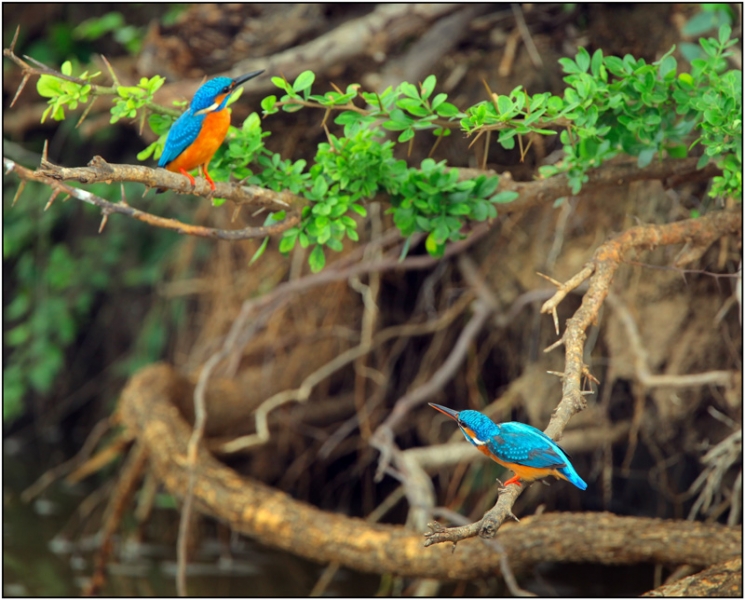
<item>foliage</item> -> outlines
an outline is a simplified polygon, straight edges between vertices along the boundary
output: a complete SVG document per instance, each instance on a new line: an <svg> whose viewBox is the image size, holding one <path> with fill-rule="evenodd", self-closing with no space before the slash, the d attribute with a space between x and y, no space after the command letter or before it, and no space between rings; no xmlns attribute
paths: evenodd
<svg viewBox="0 0 745 600"><path fill-rule="evenodd" d="M74 29L73 34L76 39L89 40L96 40L110 33L113 35L113 39L124 46L131 55L136 55L140 50L142 42L143 33L141 29L132 25L127 25L123 15L117 11L112 11L100 17L87 19L81 23Z"/></svg>
<svg viewBox="0 0 745 600"><path fill-rule="evenodd" d="M69 202L54 205L55 209L38 214L39 206L19 201L12 209L4 211L3 259L10 271L6 284L15 293L3 313L6 332L4 336L5 354L3 374L3 421L10 422L24 411L24 400L31 391L43 395L51 392L65 366L65 352L85 330L94 311L97 295L105 292L114 293L154 285L163 278L164 256L178 239L176 235L151 232L145 237L132 235L137 223L123 219L114 219L107 225L107 244L101 245L98 234L78 235L74 240L60 241L58 236L64 222L76 217L82 225L86 215L97 223L99 216L93 207ZM117 367L124 374L130 374L137 366L160 358L165 344L167 324L177 319L182 306L178 304L145 319L145 326L138 332L131 358ZM44 195L45 185L29 181L25 194ZM102 196L118 193L118 189L99 183L92 191ZM10 193L5 195L8 207L14 194ZM38 262L39 255L49 256L45 262ZM133 267L127 267L127 257L132 257ZM135 238L140 242L139 248L132 243ZM74 214L83 211L83 219Z"/></svg>
<svg viewBox="0 0 745 600"><path fill-rule="evenodd" d="M523 157L535 135L559 135L565 153L562 162L541 168L542 178L565 173L574 194L579 193L589 170L622 153L635 156L641 169L657 157L684 158L698 143L704 148L699 167L712 160L724 171L711 185L710 195L742 197L742 105L741 70L726 70L731 30L727 24L721 26L717 37L698 40L704 57L692 60L691 73L681 71L673 54L674 48L653 64L633 57L604 56L600 48L591 55L582 47L574 59L560 58L567 86L562 96L545 93L530 95L519 86L507 95L490 94L489 98L463 110L448 102L446 93L435 93L437 80L432 74L417 86L407 82L379 93L364 92L358 84L313 95L314 73L305 70L291 83L277 76L271 79L283 94L267 96L261 103L264 116L310 108L323 109L327 141L319 145L313 162L285 159L264 147L265 136L258 115L251 115L240 128L231 128L227 140L213 161L213 174L218 179L234 178L276 190L287 189L310 200L298 226L285 232L279 248L286 253L297 243L304 247L314 246L308 258L313 272L325 265L324 249L341 250L344 239L358 240L354 215L365 215L364 201L383 191L390 199L390 213L403 235L425 234L428 253L441 257L447 243L462 238L464 222L496 217L496 204L514 199L514 194L497 193L498 177L459 181L458 171L428 158L417 169L394 157L395 142L387 139L386 132L396 132L397 143L411 143L415 135L429 130L438 144L455 129L488 142L493 131L504 149L519 147ZM160 156L175 111L151 104L152 95L164 81L157 76L134 87L116 86L112 120L149 115L149 123L160 138L138 155L140 159ZM64 106L72 106L97 89L87 90L83 82L77 93L64 82L57 93L47 81L42 88L49 95L55 119ZM343 136L330 132L325 123L334 111ZM363 100L365 109L353 101Z"/></svg>
<svg viewBox="0 0 745 600"><path fill-rule="evenodd" d="M701 11L688 20L682 29L681 33L685 36L700 36L705 33L709 33L713 31L718 31L722 25L732 26L735 16L733 10L728 4L722 3L704 3L700 5ZM688 42L682 42L680 50L683 57L690 62L696 59L705 58L706 55L700 45Z"/></svg>

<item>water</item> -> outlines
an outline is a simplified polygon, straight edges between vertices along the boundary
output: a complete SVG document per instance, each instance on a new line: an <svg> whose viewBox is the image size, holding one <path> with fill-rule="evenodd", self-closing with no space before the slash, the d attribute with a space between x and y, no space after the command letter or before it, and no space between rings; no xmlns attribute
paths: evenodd
<svg viewBox="0 0 745 600"><path fill-rule="evenodd" d="M45 471L28 456L45 452L23 452L23 446L16 440L5 440L3 446L3 595L8 596L79 596L93 571L98 535L59 536L62 529L77 530L73 514L93 487L81 486L70 487L58 482L46 490L40 497L28 504L21 501L19 494ZM230 535L228 539L219 541L213 537L203 537L189 566L188 591L193 596L307 596L324 570L324 566L264 546L243 536ZM174 544L140 543L127 539L127 533L121 533L115 540L115 550L109 564L106 584L100 594L106 596L175 596L176 553ZM340 569L324 594L328 596L374 595L379 586L379 577ZM156 509L153 518L177 528L176 511Z"/></svg>

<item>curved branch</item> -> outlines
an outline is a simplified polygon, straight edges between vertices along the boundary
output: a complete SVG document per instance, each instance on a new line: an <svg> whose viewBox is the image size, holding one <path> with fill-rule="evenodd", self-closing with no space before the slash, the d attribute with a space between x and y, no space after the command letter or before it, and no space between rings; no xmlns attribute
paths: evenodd
<svg viewBox="0 0 745 600"><path fill-rule="evenodd" d="M360 519L323 511L292 498L286 494L238 474L218 461L204 449L200 447L196 469L198 476L194 489L195 505L204 513L229 522L232 528L266 544L321 563L336 561L346 567L367 572L392 573L404 576L463 580L499 574L499 561L491 548L477 540L465 540L453 554L450 547L422 548L421 536L400 526L372 524ZM512 525L498 538L509 558L511 568L516 575L524 573L538 561L593 562L608 564L634 564L640 562L657 562L706 566L741 556L742 530L715 524L615 516L607 513L553 513L523 519L520 524ZM151 467L170 493L185 497L190 470L186 455L191 429L173 403L175 394L189 394L193 386L167 365L157 364L145 368L132 377L122 394L118 410L124 424L147 448Z"/></svg>
<svg viewBox="0 0 745 600"><path fill-rule="evenodd" d="M569 292L590 276L588 291L584 294L581 306L567 322L566 330L558 342L547 349L547 352L561 344L565 345L565 367L562 384L562 397L545 431L551 438L558 440L571 417L585 408L586 404L581 387L581 376L590 376L582 360L587 329L597 318L599 310L609 291L614 274L629 252L634 249L688 243L693 247L709 246L715 240L725 235L739 233L742 228L742 217L740 213L721 211L696 219L690 219L666 225L648 225L631 228L597 249L592 260L588 262L580 273L561 286L553 297L543 304L541 313L554 313L554 321L558 323L555 312L558 305ZM511 509L522 490L519 486L511 485L504 490L494 507L485 514L481 521L470 525L445 529L440 527L427 534L427 544L458 541L477 535L487 539L493 537L503 522L512 516Z"/></svg>

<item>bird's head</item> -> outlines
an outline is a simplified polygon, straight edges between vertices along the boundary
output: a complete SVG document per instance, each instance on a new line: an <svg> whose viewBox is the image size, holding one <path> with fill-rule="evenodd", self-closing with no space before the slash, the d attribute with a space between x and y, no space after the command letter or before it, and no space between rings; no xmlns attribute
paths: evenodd
<svg viewBox="0 0 745 600"><path fill-rule="evenodd" d="M232 79L225 77L216 77L206 82L198 89L193 98L191 103L190 110L196 115L205 115L209 113L222 110L226 105L231 93L240 85L264 72L263 70L258 70L236 78Z"/></svg>
<svg viewBox="0 0 745 600"><path fill-rule="evenodd" d="M494 423L489 417L477 411L472 410L456 411L435 403L428 403L435 409L456 421L467 440L476 446L484 445L488 439L499 433L499 426Z"/></svg>

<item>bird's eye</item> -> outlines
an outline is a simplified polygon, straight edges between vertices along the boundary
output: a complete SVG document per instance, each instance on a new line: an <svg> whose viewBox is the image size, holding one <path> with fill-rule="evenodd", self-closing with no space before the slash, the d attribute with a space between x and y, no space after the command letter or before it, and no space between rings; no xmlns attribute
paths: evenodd
<svg viewBox="0 0 745 600"><path fill-rule="evenodd" d="M222 94L226 94L231 91L231 86L229 85L222 89L221 95Z"/></svg>

